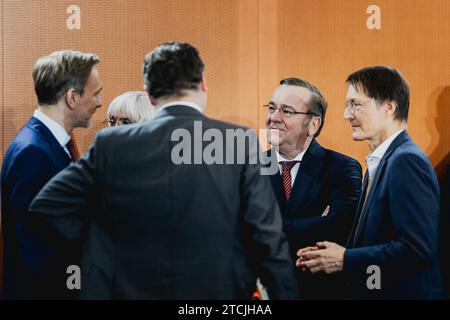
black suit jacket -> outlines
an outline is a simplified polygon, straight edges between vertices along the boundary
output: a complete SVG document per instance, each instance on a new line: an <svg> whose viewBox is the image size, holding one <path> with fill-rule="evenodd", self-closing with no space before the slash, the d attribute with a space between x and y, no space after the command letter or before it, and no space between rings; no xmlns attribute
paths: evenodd
<svg viewBox="0 0 450 320"><path fill-rule="evenodd" d="M90 201L90 207L99 207L92 216L82 263L82 298L178 299L229 299L249 297L254 287L254 275L261 277L272 298L297 298L292 261L289 256L287 242L282 230L281 218L268 178L260 174L260 164L249 164L248 157L245 164L174 164L174 156L180 155L201 161L203 148L194 141L209 129L211 134L219 133L225 137L225 130L239 127L207 118L192 108L183 105L164 108L156 118L143 124L107 129L100 132L84 157L51 180L38 195L30 207L32 211L38 212L66 237L79 237L81 222L78 215L81 207ZM179 148L181 141L189 147L182 152ZM202 142L204 147L211 142Z"/></svg>
<svg viewBox="0 0 450 320"><path fill-rule="evenodd" d="M376 172L363 210L363 194L359 203L358 214L354 224L344 257L344 270L350 275L353 298L402 299L434 299L442 297L442 291L438 252L439 224L439 184L435 173L428 158L423 152L411 139L405 130L396 137L381 160ZM368 273L367 268L372 265L380 267L381 289L368 290L367 281L372 271ZM367 188L366 178L363 189Z"/></svg>
<svg viewBox="0 0 450 320"><path fill-rule="evenodd" d="M319 143L313 140L304 155L294 182L290 200L286 203L281 175L278 171L270 178L282 213L284 230L288 238L292 258L297 259L296 253L299 249L313 245L317 242L327 240L343 245L348 237L356 211L358 201L361 191L362 170L358 161L337 152L323 148ZM327 276L306 274L297 269L297 276L302 297L312 299L341 298L343 282L339 280L339 276ZM320 217L329 204L330 210L326 217ZM269 156L277 156L269 151Z"/></svg>
<svg viewBox="0 0 450 320"><path fill-rule="evenodd" d="M4 158L1 175L2 232L4 239L4 266L2 296L5 299L17 299L72 298L74 293L67 290L66 283L66 269L70 264L78 263L79 256L74 251L77 246L71 247L55 234L41 226L37 227L30 218L28 208L32 200L47 182L60 171L69 165L71 159L61 146L48 128L36 118L32 117L19 132L9 147Z"/></svg>

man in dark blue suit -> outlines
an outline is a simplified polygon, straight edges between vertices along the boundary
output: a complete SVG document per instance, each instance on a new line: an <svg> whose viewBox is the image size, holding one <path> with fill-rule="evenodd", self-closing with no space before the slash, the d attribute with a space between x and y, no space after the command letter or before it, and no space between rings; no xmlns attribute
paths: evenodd
<svg viewBox="0 0 450 320"><path fill-rule="evenodd" d="M331 273L344 271L348 274L351 297L355 298L402 299L432 299L441 298L442 294L438 252L439 220L439 187L437 178L429 160L423 152L411 139L406 130L409 105L409 89L406 82L398 71L389 67L380 66L364 68L351 74L347 80L349 87L346 100L345 118L352 126L354 140L368 142L371 152L366 159L368 168L364 178L363 191L360 199L356 218L346 247L327 241L319 243L317 248L306 248L298 251L297 267L308 269L311 273L322 272Z"/></svg>
<svg viewBox="0 0 450 320"><path fill-rule="evenodd" d="M2 298L9 299L69 298L74 294L66 288L67 266L76 263L75 252L62 252L58 250L62 240L56 237L50 230L35 224L28 211L31 201L45 184L55 175L77 158L74 144L69 138L74 127L89 127L92 115L102 104L100 95L101 87L98 71L94 66L101 60L95 55L72 51L59 51L38 60L34 67L33 76L35 90L38 100L38 106L33 115L17 135L9 147L4 158L1 174L2 230L4 241L4 266Z"/></svg>
<svg viewBox="0 0 450 320"><path fill-rule="evenodd" d="M267 118L268 140L274 147L268 154L279 164L279 171L270 177L283 217L283 225L290 247L291 255L295 261L297 250L306 246L313 246L325 237L343 245L350 231L361 189L361 167L357 161L337 152L323 148L315 139L319 135L324 123L327 104L325 99L317 88L306 81L296 78L289 78L281 81L267 106L268 110ZM312 275L297 270L297 279L302 298L311 299L328 299L341 297L339 290L339 276Z"/></svg>

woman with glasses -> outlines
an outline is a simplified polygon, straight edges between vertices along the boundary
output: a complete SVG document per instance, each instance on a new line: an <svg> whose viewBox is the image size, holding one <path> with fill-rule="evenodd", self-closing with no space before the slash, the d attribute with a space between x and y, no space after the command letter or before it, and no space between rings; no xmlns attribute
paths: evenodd
<svg viewBox="0 0 450 320"><path fill-rule="evenodd" d="M107 115L108 119L106 120L109 127L117 126L147 121L154 117L155 110L150 101L146 92L136 91L130 91L132 92L127 92L115 98L111 103L108 109Z"/></svg>

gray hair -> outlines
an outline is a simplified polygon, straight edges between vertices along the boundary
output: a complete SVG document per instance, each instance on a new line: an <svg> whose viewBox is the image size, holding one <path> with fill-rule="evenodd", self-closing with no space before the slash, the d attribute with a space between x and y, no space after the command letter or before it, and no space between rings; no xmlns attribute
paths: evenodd
<svg viewBox="0 0 450 320"><path fill-rule="evenodd" d="M320 117L321 123L317 131L313 137L318 137L323 127L325 120L325 116L327 108L327 102L321 93L319 89L318 89L313 85L305 80L297 78L291 77L292 78L287 78L280 81L280 85L287 85L303 87L307 89L312 93L311 98L309 102L308 101L309 107L309 111L307 112L311 112L316 116Z"/></svg>
<svg viewBox="0 0 450 320"><path fill-rule="evenodd" d="M132 121L135 122L143 122L154 118L155 110L150 101L146 92L140 91L131 91L122 94L115 98L110 104L107 113L109 119L120 112L122 113Z"/></svg>

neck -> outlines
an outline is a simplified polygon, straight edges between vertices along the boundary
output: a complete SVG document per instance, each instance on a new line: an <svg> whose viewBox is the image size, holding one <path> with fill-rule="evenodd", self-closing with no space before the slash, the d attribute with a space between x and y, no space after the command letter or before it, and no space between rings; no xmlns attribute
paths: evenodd
<svg viewBox="0 0 450 320"><path fill-rule="evenodd" d="M399 131L403 129L406 129L407 126L405 122L395 122L390 126L388 127L383 130L377 135L369 139L368 140L369 147L372 152L374 150L379 146L387 139L392 135Z"/></svg>
<svg viewBox="0 0 450 320"><path fill-rule="evenodd" d="M182 101L191 102L196 104L203 110L205 109L206 99L202 94L198 92L193 90L189 90L186 92L181 96L172 96L162 97L156 100L154 103L155 108L159 108L169 103L177 101Z"/></svg>
<svg viewBox="0 0 450 320"><path fill-rule="evenodd" d="M73 125L65 113L65 108L59 103L52 105L40 105L39 104L38 109L47 116L62 126L66 131L69 135L71 134L73 129Z"/></svg>
<svg viewBox="0 0 450 320"><path fill-rule="evenodd" d="M313 139L313 137L307 137L304 143L298 144L294 146L292 147L294 148L283 148L281 145L278 149L279 154L282 155L285 159L290 160L294 159L296 157L306 149L308 148L308 147L311 143Z"/></svg>

